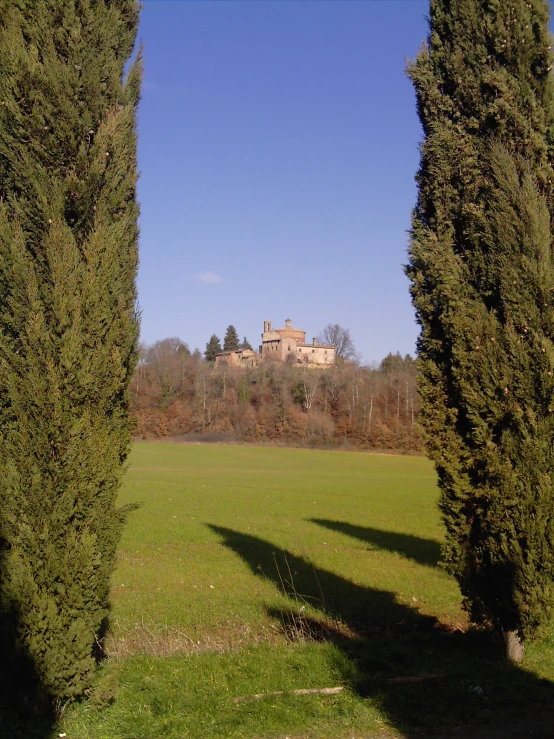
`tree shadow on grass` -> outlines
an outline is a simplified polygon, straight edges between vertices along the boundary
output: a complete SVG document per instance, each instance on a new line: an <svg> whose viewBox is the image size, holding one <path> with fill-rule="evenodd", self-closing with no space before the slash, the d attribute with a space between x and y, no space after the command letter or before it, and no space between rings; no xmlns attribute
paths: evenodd
<svg viewBox="0 0 554 739"><path fill-rule="evenodd" d="M436 566L440 560L441 552L441 545L437 541L407 534L403 534L367 527L363 527L344 522L320 519L308 519L314 523L325 528L344 534L370 544L374 548L398 554L426 566Z"/></svg>
<svg viewBox="0 0 554 739"><path fill-rule="evenodd" d="M0 592L0 737L25 737L25 739L50 739L56 723L54 713L51 709L51 700L40 690L38 677L32 661L17 649L17 633L18 615L16 610L3 607ZM0 584L4 574L5 541L0 534Z"/></svg>
<svg viewBox="0 0 554 739"><path fill-rule="evenodd" d="M218 526L209 527L223 539L223 543L243 559L255 575L266 578L288 597L290 605L282 608L267 608L268 614L280 623L284 634L292 640L323 640L334 643L347 658L348 669L344 669L344 660L340 661L343 683L361 697L371 701L406 737L455 726L496 722L554 705L554 684L504 660L500 649L486 632L453 632L432 617L424 616L398 600L394 593L359 585L331 572L315 567L310 561L256 537ZM314 684L305 687L322 687L314 675ZM471 691L478 686L483 692Z"/></svg>

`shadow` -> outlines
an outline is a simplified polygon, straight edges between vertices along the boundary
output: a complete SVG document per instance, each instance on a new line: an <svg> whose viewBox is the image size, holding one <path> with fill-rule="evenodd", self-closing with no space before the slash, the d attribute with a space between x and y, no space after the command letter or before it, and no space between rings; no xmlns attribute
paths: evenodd
<svg viewBox="0 0 554 739"><path fill-rule="evenodd" d="M308 519L314 523L323 527L349 536L370 544L373 548L398 554L425 566L437 566L441 556L441 545L436 541L408 534L403 534L376 529L369 527L363 527L344 522L319 519Z"/></svg>
<svg viewBox="0 0 554 739"><path fill-rule="evenodd" d="M266 607L267 614L280 624L283 635L291 641L323 641L334 644L340 651L328 650L327 659L336 660L336 670L341 672L343 684L378 708L405 737L421 736L421 732L445 731L445 727L481 725L554 707L554 685L505 660L499 647L485 631L462 632L445 627L434 618L424 616L398 600L394 593L356 584L334 573L316 567L307 559L293 554L259 538L219 526L209 525L221 537L224 545L241 557L255 575L269 580L288 598L288 605L281 607ZM547 720L545 733L533 733L532 737L554 737L554 712ZM513 734L513 738L522 739L527 733ZM471 736L459 731L452 736Z"/></svg>
<svg viewBox="0 0 554 739"><path fill-rule="evenodd" d="M385 591L364 588L334 573L316 567L307 559L278 548L258 538L221 527L209 525L211 529L223 538L223 543L242 557L254 574L264 577L274 583L278 589L301 607L310 606L326 616L329 620L342 622L352 634L363 635L368 630L398 628L402 627L407 612L404 606L399 605L391 594ZM437 622L432 618L409 610L412 626L424 624L432 626Z"/></svg>
<svg viewBox="0 0 554 739"><path fill-rule="evenodd" d="M25 737L29 739L49 739L52 735L56 722L51 700L43 691L33 663L17 646L18 618L17 610L5 603L0 590L0 737ZM0 534L0 589L4 580L6 567L5 558L9 547Z"/></svg>

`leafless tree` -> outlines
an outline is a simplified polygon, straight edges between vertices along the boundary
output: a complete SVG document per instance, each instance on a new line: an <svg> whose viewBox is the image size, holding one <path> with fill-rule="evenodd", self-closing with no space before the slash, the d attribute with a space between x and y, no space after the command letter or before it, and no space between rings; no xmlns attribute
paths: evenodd
<svg viewBox="0 0 554 739"><path fill-rule="evenodd" d="M157 376L162 396L161 405L166 408L170 403L173 396L179 393L179 386L184 384L184 375L185 367L191 355L187 344L177 338L168 338L154 343L149 347L143 349L143 362L151 366Z"/></svg>
<svg viewBox="0 0 554 739"><path fill-rule="evenodd" d="M336 356L346 360L355 358L356 354L356 350L350 335L349 329L344 328L337 324L328 324L318 336L318 342L322 344L334 344Z"/></svg>
<svg viewBox="0 0 554 739"><path fill-rule="evenodd" d="M419 400L416 383L417 363L410 357L391 354L377 366L370 367L354 362L342 362L323 370L281 361L267 362L255 367L241 368L213 365L203 361L199 351L191 355L185 343L176 338L141 347L141 356L132 385L134 415L137 419L137 434L142 436L197 432L229 433L246 441L284 439L296 440L310 438L333 439L347 438L352 445L418 449L421 443L418 430Z"/></svg>
<svg viewBox="0 0 554 739"><path fill-rule="evenodd" d="M302 383L304 399L303 403L305 410L309 413L312 409L319 384L320 377L317 370L311 370L304 368L302 379Z"/></svg>

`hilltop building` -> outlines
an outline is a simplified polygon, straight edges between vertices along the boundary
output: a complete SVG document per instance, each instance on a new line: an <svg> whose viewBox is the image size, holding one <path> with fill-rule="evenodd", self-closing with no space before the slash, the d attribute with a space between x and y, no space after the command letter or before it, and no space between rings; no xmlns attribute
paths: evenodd
<svg viewBox="0 0 554 739"><path fill-rule="evenodd" d="M224 364L235 367L240 367L257 366L261 360L261 355L249 349L240 349L238 350L229 350L216 354L215 359L215 365L218 366Z"/></svg>
<svg viewBox="0 0 554 739"><path fill-rule="evenodd" d="M270 321L265 321L260 352L263 358L274 358L284 361L290 361L300 364L323 366L333 365L335 361L335 349L333 345L319 345L314 337L311 344L306 344L306 332L291 326L291 319L286 319L284 328L273 329Z"/></svg>
<svg viewBox="0 0 554 739"><path fill-rule="evenodd" d="M318 344L314 337L311 344L306 344L306 331L294 328L291 324L291 320L287 319L283 328L273 329L271 321L265 321L262 336L262 342L257 353L247 350L228 351L217 354L215 360L216 366L224 363L230 366L255 366L264 361L275 361L290 362L315 368L325 368L335 364L335 346Z"/></svg>

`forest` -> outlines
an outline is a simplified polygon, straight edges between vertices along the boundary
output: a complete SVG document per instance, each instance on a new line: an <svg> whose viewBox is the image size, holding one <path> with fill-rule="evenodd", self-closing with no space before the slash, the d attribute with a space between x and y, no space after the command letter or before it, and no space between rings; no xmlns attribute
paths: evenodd
<svg viewBox="0 0 554 739"><path fill-rule="evenodd" d="M417 363L410 355L389 354L376 368L339 360L335 366L327 369L309 369L282 362L268 360L258 367L246 368L217 367L203 360L199 352L191 353L186 343L178 339L169 338L141 348L141 355L131 386L131 406L135 424L135 437L143 439L176 436L192 440L279 443L303 446L375 449L420 450L422 442L418 427L419 401L416 387Z"/></svg>

